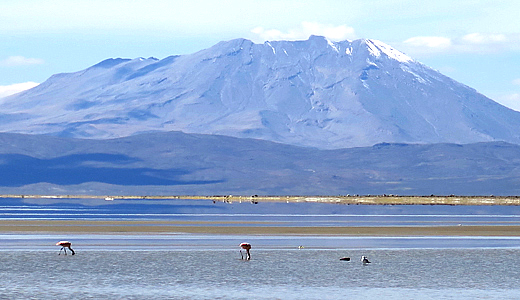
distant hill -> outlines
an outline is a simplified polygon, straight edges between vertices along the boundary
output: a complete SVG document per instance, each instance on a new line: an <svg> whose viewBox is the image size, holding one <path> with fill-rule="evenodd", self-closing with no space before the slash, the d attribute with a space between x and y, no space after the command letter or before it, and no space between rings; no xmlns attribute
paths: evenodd
<svg viewBox="0 0 520 300"><path fill-rule="evenodd" d="M283 41L255 44L248 40L238 39L219 43L212 47L190 55L172 56L159 60L154 58L120 59L108 59L82 71L55 75L35 88L0 100L0 132L6 132L100 139L130 136L140 133L178 131L260 139L287 144L329 149L369 146L379 143L467 143L497 141L520 144L520 114L496 103L472 89L449 78L379 41L364 39L352 41L332 42L322 37L314 36L305 41Z"/></svg>
<svg viewBox="0 0 520 300"><path fill-rule="evenodd" d="M348 194L447 195L451 194L468 195L518 195L520 191L520 146L501 142L478 143L462 145L452 144L414 145L404 144L378 144L374 146L333 150L324 150L286 145L266 141L214 135L188 134L177 132L145 134L122 138L105 140L87 140L44 136L0 133L0 194L71 194L174 195L178 194L211 195L237 194L242 195L342 195Z"/></svg>

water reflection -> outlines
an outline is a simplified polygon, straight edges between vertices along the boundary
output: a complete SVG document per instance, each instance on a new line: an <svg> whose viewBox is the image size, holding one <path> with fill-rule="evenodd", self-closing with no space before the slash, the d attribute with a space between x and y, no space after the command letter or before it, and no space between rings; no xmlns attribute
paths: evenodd
<svg viewBox="0 0 520 300"><path fill-rule="evenodd" d="M243 223L255 222L255 226L393 226L492 225L520 225L520 206L480 206L410 205L343 205L323 203L259 203L255 205L248 203L231 203L213 202L209 200L120 200L114 201L74 199L3 199L0 209L0 220L150 220L187 221L203 221L218 222L226 226L239 226ZM228 222L238 222L233 224Z"/></svg>

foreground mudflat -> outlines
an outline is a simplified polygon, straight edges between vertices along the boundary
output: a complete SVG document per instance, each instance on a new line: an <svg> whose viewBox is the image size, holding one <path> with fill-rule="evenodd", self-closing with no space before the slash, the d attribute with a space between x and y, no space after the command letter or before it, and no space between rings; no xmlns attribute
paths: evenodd
<svg viewBox="0 0 520 300"><path fill-rule="evenodd" d="M268 226L255 226L255 224L242 224L242 226L228 226L238 224L234 222L228 222L226 226L222 226L224 222L201 222L161 221L52 221L35 220L31 221L13 220L0 220L0 232L33 232L56 233L139 233L143 234L150 233L187 233L210 234L244 234L267 235L340 235L363 236L520 236L520 226L516 225L512 226L497 225L483 226L388 226L353 227L349 226L339 227L316 227L312 226L296 227L277 226L276 224L267 224Z"/></svg>

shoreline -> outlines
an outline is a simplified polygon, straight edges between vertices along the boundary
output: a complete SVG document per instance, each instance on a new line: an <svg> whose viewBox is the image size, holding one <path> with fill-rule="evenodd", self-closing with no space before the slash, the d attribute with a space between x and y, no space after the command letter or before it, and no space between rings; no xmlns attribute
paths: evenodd
<svg viewBox="0 0 520 300"><path fill-rule="evenodd" d="M46 233L124 234L132 234L141 235L161 233L170 233L232 235L295 235L338 236L411 236L482 236L489 237L520 236L520 225L476 225L454 226L355 226L307 227L299 226L295 227L279 226L274 223L266 223L270 226L256 226L256 222L246 223L199 221L195 222L173 221L97 221L73 220L69 221L39 220L0 220L0 233L8 234L35 233L41 234Z"/></svg>
<svg viewBox="0 0 520 300"><path fill-rule="evenodd" d="M0 233L36 234L55 233L116 234L131 234L142 235L158 233L171 234L179 233L184 234L245 235L296 235L335 236L453 236L482 236L493 237L510 236L515 237L520 236L520 225L494 224L465 225L461 226L432 224L408 226L404 225L394 226L358 226L289 226L285 223L257 221L183 221L161 220L87 220L0 219ZM520 205L520 197L516 196L501 197L467 196L396 196L392 195L374 196L237 196L230 195L224 196L165 196L61 195L7 195L3 194L0 198L39 199L37 200L65 199L69 200L96 199L104 202L117 204L118 200L141 200L145 199L168 200L203 200L216 202L235 203L249 202L253 203L266 202L309 203L327 203L341 205L457 205L480 206L513 206Z"/></svg>
<svg viewBox="0 0 520 300"><path fill-rule="evenodd" d="M231 203L234 202L276 202L299 203L303 202L322 203L328 203L350 205L516 205L520 205L520 196L458 196L454 195L446 196L419 196L373 195L356 196L347 195L341 196L296 196L292 195L282 196L263 196L253 195L249 196L239 195L218 195L208 196L186 195L43 195L21 194L0 194L0 198L41 199L97 199L110 201L119 200L144 200L148 199L165 200L173 200L177 199L190 200L208 200Z"/></svg>

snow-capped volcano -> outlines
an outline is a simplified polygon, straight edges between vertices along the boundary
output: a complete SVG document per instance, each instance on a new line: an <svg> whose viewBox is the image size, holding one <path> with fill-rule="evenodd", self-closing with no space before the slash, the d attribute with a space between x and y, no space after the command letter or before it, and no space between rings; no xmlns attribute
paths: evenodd
<svg viewBox="0 0 520 300"><path fill-rule="evenodd" d="M314 36L304 41L281 41L256 44L243 38L219 43L212 47L190 55L172 56L162 59L108 59L83 71L55 75L33 89L0 100L0 131L91 138L112 138L154 131L178 131L264 139L288 144L310 146L326 149L373 145L382 142L419 143L464 143L488 141L504 141L520 144L520 114L489 99L472 89L429 68L382 42L371 40L332 42L322 37Z"/></svg>

